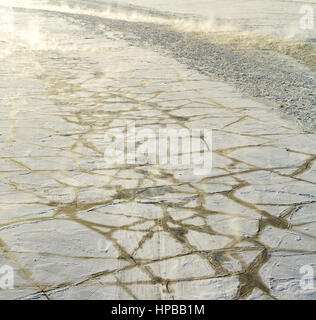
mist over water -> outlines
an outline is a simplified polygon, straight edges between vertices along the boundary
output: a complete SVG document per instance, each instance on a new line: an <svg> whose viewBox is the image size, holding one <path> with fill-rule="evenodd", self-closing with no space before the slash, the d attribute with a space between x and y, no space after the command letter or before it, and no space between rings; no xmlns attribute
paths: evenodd
<svg viewBox="0 0 316 320"><path fill-rule="evenodd" d="M270 34L284 38L291 37L296 37L306 39L312 39L316 37L316 30L302 30L300 26L300 22L302 15L300 11L302 7L307 5L313 8L316 13L316 0L300 0L296 1L292 0L241 0L237 1L231 0L176 0L172 1L164 0L157 1L151 0L102 0L103 3L126 4L140 6L162 11L199 16L218 23L238 27L250 31L255 31L261 34ZM314 23L316 18L314 14Z"/></svg>
<svg viewBox="0 0 316 320"><path fill-rule="evenodd" d="M271 35L283 39L302 39L311 44L316 44L316 0L268 0L264 1L260 0L242 0L238 1L232 0L176 0L172 1L162 0L157 1L149 0L63 0L31 1L11 0L12 4L24 7L33 6L64 12L68 12L94 15L107 18L139 22L147 22L175 26L179 30L183 31L204 32L216 30L216 28L236 29L246 32L251 32L262 35ZM302 11L304 7L310 8L314 13L312 17L314 22L313 28L302 28L301 23L304 13Z"/></svg>
<svg viewBox="0 0 316 320"><path fill-rule="evenodd" d="M197 1L189 0L162 1L142 0L64 0L30 1L12 0L12 4L16 7L39 9L62 13L85 15L101 18L112 19L138 23L148 23L167 26L178 32L192 32L202 36L210 42L228 45L273 50L282 54L288 55L302 62L316 71L316 31L316 22L313 22L312 28L302 28L302 18L306 8L313 13L312 17L315 21L316 4L314 0L309 1L273 0L264 1L254 0L250 1L244 0L237 1L229 0L201 0Z"/></svg>

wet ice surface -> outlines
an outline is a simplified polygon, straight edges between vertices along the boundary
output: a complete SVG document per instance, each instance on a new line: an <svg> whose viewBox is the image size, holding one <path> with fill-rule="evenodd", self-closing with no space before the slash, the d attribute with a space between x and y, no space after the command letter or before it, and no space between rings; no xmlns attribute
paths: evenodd
<svg viewBox="0 0 316 320"><path fill-rule="evenodd" d="M102 34L87 32L84 23L78 23L72 18L33 12L31 17L38 24L27 38L11 39L13 47L0 65L1 117L0 126L1 162L0 171L0 265L11 265L15 270L15 284L13 290L0 290L1 299L290 299L316 299L316 290L301 290L299 269L308 263L316 268L315 216L316 200L315 155L316 145L315 134L302 134L294 123L263 104L244 98L229 85L213 81L166 56L128 44L121 33L113 30ZM213 171L207 176L194 176L191 170L170 170L158 165L115 166L107 169L103 157L105 147L104 134L112 128L121 127L126 119L135 120L138 128L207 128L213 130ZM30 13L16 12L16 23L22 32Z"/></svg>

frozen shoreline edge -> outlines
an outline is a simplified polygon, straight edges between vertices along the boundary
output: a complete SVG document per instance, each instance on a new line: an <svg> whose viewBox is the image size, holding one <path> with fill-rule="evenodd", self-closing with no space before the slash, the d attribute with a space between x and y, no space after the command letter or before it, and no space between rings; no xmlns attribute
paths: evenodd
<svg viewBox="0 0 316 320"><path fill-rule="evenodd" d="M209 41L195 33L184 33L178 32L167 26L141 22L135 22L97 17L81 14L53 12L53 14L71 17L86 22L86 26L91 28L95 31L99 25L103 25L106 29L97 32L118 31L125 33L125 41L133 45L154 49L170 55L178 61L187 65L214 80L223 81L235 87L249 98L253 98L279 109L283 113L294 119L304 132L316 132L316 73L294 59L271 50L243 48L235 48L226 44L220 44ZM15 10L34 10L41 11L43 10L19 8Z"/></svg>

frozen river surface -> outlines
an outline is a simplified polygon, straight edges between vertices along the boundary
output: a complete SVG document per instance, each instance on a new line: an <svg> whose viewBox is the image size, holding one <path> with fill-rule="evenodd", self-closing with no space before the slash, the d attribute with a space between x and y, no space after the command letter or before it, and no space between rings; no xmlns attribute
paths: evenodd
<svg viewBox="0 0 316 320"><path fill-rule="evenodd" d="M137 45L132 21L125 27L132 32L125 31L112 20L71 13L15 8L15 31L1 43L2 52L0 69L0 266L12 268L14 276L12 288L0 291L0 299L316 299L316 290L301 285L303 267L316 268L316 134L299 127L295 121L271 106L244 96L232 86L208 76L167 54L151 47ZM124 127L126 120L135 121L137 128L156 130L162 128L178 130L208 129L213 131L212 147L213 159L212 172L203 176L194 174L190 168L170 168L147 161L140 164L108 166L104 159L105 144L104 135ZM137 147L145 143L143 139L138 139Z"/></svg>

